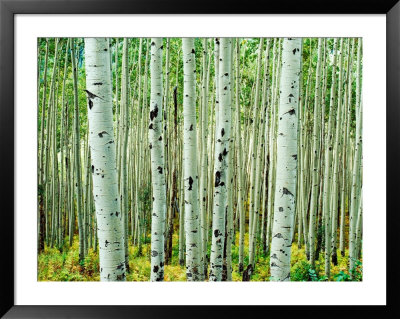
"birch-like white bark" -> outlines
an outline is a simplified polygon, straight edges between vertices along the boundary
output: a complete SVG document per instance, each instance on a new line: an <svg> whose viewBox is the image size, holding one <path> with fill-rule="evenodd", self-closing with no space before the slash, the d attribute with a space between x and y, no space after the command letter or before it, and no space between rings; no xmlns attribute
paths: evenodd
<svg viewBox="0 0 400 319"><path fill-rule="evenodd" d="M299 100L299 79L302 51L302 39L285 38L283 41L282 56L282 66L280 88L280 98L278 116L276 183L274 206L274 219L272 235L270 264L271 272L271 280L276 281L290 281L291 242L292 244L291 229L293 226L296 203L297 167L297 119L297 115Z"/></svg>
<svg viewBox="0 0 400 319"><path fill-rule="evenodd" d="M186 255L186 273L188 281L198 281L203 280L203 273L201 253L199 201L197 163L196 104L196 70L195 57L194 38L182 38L183 47L184 85L183 109L184 125L183 152L184 186L185 208Z"/></svg>
<svg viewBox="0 0 400 319"><path fill-rule="evenodd" d="M211 249L210 272L209 281L221 281L222 277L224 243L225 233L225 217L227 206L227 167L228 159L227 155L229 151L230 143L231 113L231 103L232 103L230 86L231 58L231 38L221 38L220 43L219 76L218 80L219 86L219 112L216 123L217 127L215 133L217 141L215 148L214 168L215 172L214 180L215 192L214 190L212 244Z"/></svg>
<svg viewBox="0 0 400 319"><path fill-rule="evenodd" d="M110 60L106 38L85 38L86 87L88 98L88 117L90 129L89 140L91 151L91 165L93 184L93 191L97 220L98 241L100 257L100 281L125 281L126 275L126 269L124 251L124 227L121 211L116 164L116 149L114 139L112 105L112 90L110 80Z"/></svg>
<svg viewBox="0 0 400 319"><path fill-rule="evenodd" d="M162 71L163 43L162 38L151 38L151 59L150 63L151 81L150 116L149 133L149 144L151 155L152 186L153 194L152 222L151 231L151 281L162 281L164 278L164 242L166 209L166 191L165 172L162 115L163 90L162 81Z"/></svg>
<svg viewBox="0 0 400 319"><path fill-rule="evenodd" d="M319 161L320 139L320 125L319 121L321 112L320 100L321 86L321 73L322 51L322 43L323 41L320 37L318 40L318 55L316 75L315 86L314 114L313 127L313 134L312 163L311 192L310 208L309 231L310 255L310 262L313 268L314 267L315 259L315 250L314 246L315 238L315 224L317 209L317 203L319 187L319 173L320 165Z"/></svg>

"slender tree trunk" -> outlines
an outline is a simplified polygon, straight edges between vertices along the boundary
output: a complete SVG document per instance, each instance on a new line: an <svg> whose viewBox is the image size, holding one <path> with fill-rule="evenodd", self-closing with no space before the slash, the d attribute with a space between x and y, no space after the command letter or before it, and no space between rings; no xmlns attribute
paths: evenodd
<svg viewBox="0 0 400 319"><path fill-rule="evenodd" d="M278 130L277 147L277 168L275 198L274 223L273 225L270 262L271 272L271 280L276 281L290 281L290 276L291 244L292 240L291 235L291 228L294 227L293 222L296 204L297 164L297 119L299 99L299 80L302 50L302 39L285 38L283 41L282 64L282 71L281 75Z"/></svg>
<svg viewBox="0 0 400 319"><path fill-rule="evenodd" d="M197 163L196 109L196 78L194 38L182 38L183 50L184 72L184 93L183 106L184 128L184 145L183 154L184 176L185 210L186 253L186 273L188 281L199 281L203 280L203 262L201 254L199 203Z"/></svg>
<svg viewBox="0 0 400 319"><path fill-rule="evenodd" d="M166 192L165 169L162 119L163 102L162 67L163 42L162 38L151 38L151 91L150 114L149 137L149 145L151 153L151 167L152 177L153 199L151 234L151 281L164 281L164 241L165 229L166 207Z"/></svg>
<svg viewBox="0 0 400 319"><path fill-rule="evenodd" d="M108 51L107 40L102 38L85 38L86 87L88 98L88 116L90 129L89 138L91 153L93 188L94 199L96 211L98 231L98 240L100 255L100 281L125 281L126 275L126 270L124 249L125 245L124 228L118 191L118 181L116 165L116 153L113 128L112 103L112 90L110 80L110 59Z"/></svg>
<svg viewBox="0 0 400 319"><path fill-rule="evenodd" d="M78 219L79 241L79 259L82 264L85 255L85 237L83 221L82 193L81 180L81 157L80 132L79 115L78 94L77 71L75 56L75 47L74 40L72 37L70 40L72 68L73 70L74 98L74 157L75 179L76 199L77 215ZM85 67L88 68L88 65Z"/></svg>
<svg viewBox="0 0 400 319"><path fill-rule="evenodd" d="M216 133L217 142L215 148L215 162L214 166L215 174L214 186L215 186L214 196L213 221L211 255L211 264L209 281L222 281L223 254L225 233L225 218L227 207L227 188L228 154L230 150L231 107L232 100L230 86L230 74L232 69L231 64L231 38L223 38L220 40L219 69L218 76L219 90L219 113L216 124Z"/></svg>
<svg viewBox="0 0 400 319"><path fill-rule="evenodd" d="M335 117L334 109L336 97L336 68L337 46L337 38L334 39L333 54L332 80L329 111L328 130L325 139L325 160L323 190L323 207L325 235L325 275L329 280L330 274L331 246L331 211L330 207L331 193L332 177L331 168L333 148L333 135L334 127L333 121Z"/></svg>

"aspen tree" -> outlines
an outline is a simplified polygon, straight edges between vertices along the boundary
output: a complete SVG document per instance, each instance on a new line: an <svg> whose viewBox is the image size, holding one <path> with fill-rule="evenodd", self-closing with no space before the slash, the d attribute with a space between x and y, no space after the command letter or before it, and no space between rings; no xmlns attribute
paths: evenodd
<svg viewBox="0 0 400 319"><path fill-rule="evenodd" d="M162 124L163 97L162 68L163 44L162 38L151 38L151 65L150 69L151 75L151 91L150 114L149 137L149 146L151 154L151 167L152 177L153 199L152 219L151 230L151 281L162 281L164 278L164 241L165 229L166 207L165 163L164 156L163 131Z"/></svg>
<svg viewBox="0 0 400 319"><path fill-rule="evenodd" d="M262 57L264 39L261 37L258 48L257 67L257 71L255 89L255 95L254 100L252 121L253 125L252 136L252 144L250 154L251 158L250 175L250 185L249 200L250 204L249 211L249 265L254 268L254 251L255 247L254 242L255 238L253 223L255 223L256 216L255 207L257 199L257 195L256 174L256 170L260 168L256 165L257 157L257 153L258 125L258 117L257 115L259 111L259 98L261 73Z"/></svg>
<svg viewBox="0 0 400 319"><path fill-rule="evenodd" d="M355 39L353 38L350 45L349 41L349 48L351 45L351 53L348 60L347 73L347 96L345 114L344 130L343 151L343 168L342 181L341 208L340 231L339 248L341 252L341 256L344 257L345 255L345 217L346 201L349 201L348 192L349 186L348 188L349 170L349 159L351 157L348 151L349 140L350 130L350 122L352 91L352 73L353 57L355 45Z"/></svg>
<svg viewBox="0 0 400 319"><path fill-rule="evenodd" d="M207 219L206 212L207 204L206 200L207 194L207 140L208 133L207 131L208 121L208 83L207 74L208 76L207 67L208 63L207 58L207 40L205 37L203 40L203 55L202 66L203 70L202 83L202 94L201 117L202 118L201 125L201 164L200 183L201 219L201 252L203 260L206 261L207 247ZM207 268L206 262L204 262L204 272Z"/></svg>
<svg viewBox="0 0 400 319"><path fill-rule="evenodd" d="M43 184L44 176L44 156L45 144L44 140L45 136L45 130L44 128L46 112L46 103L47 81L47 72L48 64L49 46L49 42L47 38L46 39L46 45L45 62L44 66L43 85L43 89L41 112L42 117L41 118L41 141L40 145L39 168L39 174L40 172L39 181L42 185Z"/></svg>
<svg viewBox="0 0 400 319"><path fill-rule="evenodd" d="M112 115L112 90L110 80L110 57L108 52L107 40L103 38L85 38L86 82L86 89L88 104L88 117L90 129L89 136L91 155L93 186L93 192L96 211L100 266L100 281L126 281L126 270L124 249L125 245L124 226L118 191L118 181L116 163L116 151L114 137Z"/></svg>
<svg viewBox="0 0 400 319"><path fill-rule="evenodd" d="M210 272L209 281L221 281L222 277L223 256L225 233L225 215L227 207L227 168L228 160L227 156L230 150L231 102L232 104L230 85L230 73L232 69L231 64L231 38L222 38L220 41L219 68L218 72L219 100L217 127L215 132L217 140L215 147L214 169L215 173L214 186L215 187L214 196L212 226L212 240L210 266Z"/></svg>
<svg viewBox="0 0 400 319"><path fill-rule="evenodd" d="M321 107L320 103L321 91L321 78L322 51L323 39L319 38L318 41L318 51L317 66L315 82L315 92L314 109L313 130L312 167L313 167L312 172L311 193L310 208L309 231L310 259L311 266L315 268L315 224L317 209L317 204L319 188L319 171L320 167L319 156L320 146L319 148L320 140L320 127Z"/></svg>
<svg viewBox="0 0 400 319"><path fill-rule="evenodd" d="M197 160L196 111L196 78L194 38L183 38L182 41L184 68L184 96L183 100L184 134L183 156L184 176L185 212L186 251L186 275L188 281L198 281L203 280L203 273L200 236L200 228L198 186Z"/></svg>
<svg viewBox="0 0 400 319"><path fill-rule="evenodd" d="M325 153L323 189L323 204L322 206L323 210L325 234L325 274L329 279L330 273L331 244L331 211L330 207L332 178L331 169L333 146L333 142L334 122L335 114L334 110L336 98L336 80L337 46L337 38L334 39L333 50L332 75L332 83L331 87L329 111L328 128L325 138Z"/></svg>
<svg viewBox="0 0 400 319"><path fill-rule="evenodd" d="M77 75L77 69L75 55L75 48L74 39L70 39L72 69L73 69L74 100L74 157L75 179L76 198L77 212L78 223L79 237L79 258L80 262L83 262L85 249L84 244L85 235L84 231L83 220L82 193L81 180L81 158L80 135L79 130L80 126L79 117L78 92Z"/></svg>
<svg viewBox="0 0 400 319"><path fill-rule="evenodd" d="M358 39L357 56L356 92L356 122L355 147L353 163L351 193L351 199L349 229L349 255L350 261L349 270L353 270L355 267L355 263L357 259L356 248L357 220L358 207L360 202L360 172L362 153L362 112L361 85L361 56L362 44L361 39Z"/></svg>
<svg viewBox="0 0 400 319"><path fill-rule="evenodd" d="M342 118L343 108L342 97L343 75L343 53L344 49L343 42L343 37L340 40L339 72L338 91L337 113L336 116L336 120L335 139L333 149L334 154L333 165L332 195L331 200L331 218L332 222L331 237L331 247L332 261L334 265L337 265L337 254L336 250L337 246L337 223L339 182L339 164L340 146Z"/></svg>
<svg viewBox="0 0 400 319"><path fill-rule="evenodd" d="M239 272L243 272L244 254L245 225L245 213L243 205L244 198L243 194L242 185L242 172L241 161L242 155L240 150L242 149L241 132L241 118L240 95L240 48L239 39L236 39L236 71L235 81L236 93L235 97L236 107L236 138L235 140L237 152L236 154L238 186L238 201L237 205L239 213L239 220L240 224L239 228Z"/></svg>
<svg viewBox="0 0 400 319"><path fill-rule="evenodd" d="M279 79L281 59L280 48L281 47L279 39L275 39L274 41L273 56L274 60L273 65L273 76L271 104L271 123L269 131L269 142L270 166L268 174L268 205L267 209L268 217L267 221L266 240L266 252L268 253L270 250L270 241L273 223L274 207L274 193L275 189L276 167L276 137L277 113L278 103L277 99L278 95Z"/></svg>
<svg viewBox="0 0 400 319"><path fill-rule="evenodd" d="M296 204L297 152L297 115L299 99L299 79L302 51L302 39L284 38L282 48L282 66L280 88L279 115L277 145L277 168L275 198L274 221L272 235L270 267L271 267L271 280L276 281L286 281L290 280L291 239L291 228L294 227L293 222Z"/></svg>
<svg viewBox="0 0 400 319"><path fill-rule="evenodd" d="M121 89L120 126L119 130L120 134L120 139L119 144L121 148L120 153L120 180L121 210L124 222L125 242L124 250L125 252L125 263L127 272L129 272L128 240L128 178L127 159L128 137L129 126L128 123L129 93L128 64L128 39L124 37L123 42L122 64Z"/></svg>

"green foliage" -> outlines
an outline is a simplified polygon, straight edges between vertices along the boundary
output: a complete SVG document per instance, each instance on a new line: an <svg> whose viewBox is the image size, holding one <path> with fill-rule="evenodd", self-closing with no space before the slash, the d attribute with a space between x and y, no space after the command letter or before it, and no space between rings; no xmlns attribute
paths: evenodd
<svg viewBox="0 0 400 319"><path fill-rule="evenodd" d="M75 235L72 247L68 247L68 236L66 239L61 253L57 248L45 247L45 251L38 256L38 281L99 281L99 263L98 252L90 248L83 262L79 264L79 246L78 237ZM320 258L316 263L314 270L307 260L304 248L299 249L296 243L292 244L291 267L291 281L327 281L324 271L324 263L323 254L320 254ZM142 252L140 255L138 246L129 246L129 258L130 272L127 276L127 281L149 281L150 275L150 240L147 244L142 244ZM348 264L349 260L347 250L344 258L338 250L338 266L331 265L331 280L340 281L362 281L362 260L356 261L354 269L348 272ZM165 266L164 272L166 281L186 281L185 267L179 266L179 242L177 228L173 234L172 259L170 264ZM258 254L256 257L256 264L254 273L250 281L269 281L270 274L269 257ZM235 238L235 242L232 246L232 264L233 268L232 277L232 281L242 281L242 273L239 273L238 267L239 255L239 233L237 232ZM248 232L245 236L244 255L244 266L247 267L248 263Z"/></svg>
<svg viewBox="0 0 400 319"><path fill-rule="evenodd" d="M344 271L340 271L338 274L334 275L334 280L337 281L362 281L362 262L361 260L357 260L356 262L355 260L355 267L349 271L351 272L349 273L348 273Z"/></svg>
<svg viewBox="0 0 400 319"><path fill-rule="evenodd" d="M291 268L291 273L290 277L291 281L311 281L310 273L311 267L309 263L305 261L301 261L301 262L295 264L295 266Z"/></svg>

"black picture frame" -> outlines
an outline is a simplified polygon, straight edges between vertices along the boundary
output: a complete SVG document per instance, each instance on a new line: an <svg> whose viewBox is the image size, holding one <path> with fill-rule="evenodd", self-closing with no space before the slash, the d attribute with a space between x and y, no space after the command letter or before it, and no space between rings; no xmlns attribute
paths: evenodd
<svg viewBox="0 0 400 319"><path fill-rule="evenodd" d="M399 283L399 275L395 273L396 243L398 243L395 229L399 224L397 198L400 156L399 148L400 126L400 3L396 0L341 0L331 1L309 0L292 0L269 2L252 1L239 4L206 0L199 2L151 0L80 0L0 0L0 150L1 212L1 246L0 278L1 302L0 314L6 318L154 318L164 317L179 318L185 316L196 318L254 316L271 316L278 313L282 317L312 316L318 313L338 318L349 318L367 314L382 317L399 317L399 312L396 304L397 296L396 289ZM387 86L386 125L387 165L386 169L387 185L386 203L387 231L386 239L387 245L386 257L387 277L381 279L387 282L387 306L292 306L283 308L276 306L237 306L233 307L221 306L27 306L15 305L14 300L15 291L14 284L14 186L15 168L14 103L14 14L40 14L149 14L228 14L232 13L261 14L297 13L330 14L386 14Z"/></svg>

